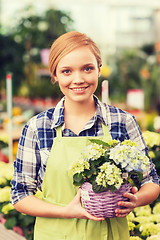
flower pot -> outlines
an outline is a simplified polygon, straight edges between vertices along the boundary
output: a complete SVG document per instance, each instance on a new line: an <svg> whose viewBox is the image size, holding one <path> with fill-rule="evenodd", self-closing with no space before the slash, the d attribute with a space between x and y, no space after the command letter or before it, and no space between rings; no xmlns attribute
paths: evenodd
<svg viewBox="0 0 160 240"><path fill-rule="evenodd" d="M120 189L116 189L113 193L109 190L99 193L95 193L92 189L92 185L88 182L86 182L80 187L81 191L81 197L82 203L85 209L91 214L97 217L111 218L116 217L115 210L115 209L120 208L124 208L119 206L118 207L118 202L121 201L128 201L128 198L123 197L123 193L126 192L130 192L132 187L131 187L130 183L126 183L121 185Z"/></svg>

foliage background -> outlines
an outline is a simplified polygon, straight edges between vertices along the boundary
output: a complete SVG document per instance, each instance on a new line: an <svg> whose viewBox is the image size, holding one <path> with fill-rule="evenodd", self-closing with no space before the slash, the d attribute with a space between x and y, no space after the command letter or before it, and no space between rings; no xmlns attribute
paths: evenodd
<svg viewBox="0 0 160 240"><path fill-rule="evenodd" d="M40 57L40 51L45 48L50 48L51 45L56 38L67 31L74 30L73 25L73 19L71 19L70 14L56 9L49 9L41 15L33 14L32 6L29 6L22 11L26 12L25 16L20 20L19 24L4 34L0 34L0 59L1 57L0 66L1 70L0 75L0 88L5 90L5 76L7 71L13 72L14 84L14 95L33 97L40 97L44 98L46 97L61 98L61 94L59 90L58 86L52 86L50 80L49 74L45 76L44 75L38 76L37 73L38 69L43 68L47 68L47 66L43 66ZM102 74L99 81L99 85L96 94L101 97L101 84L102 80L107 78L109 81L109 95L111 100L117 102L125 102L128 89L135 89L139 88L144 90L145 94L145 110L156 109L158 103L160 105L160 70L159 63L157 59L158 54L155 49L154 44L151 43L140 48L118 50L114 56L111 56L102 63L105 68L106 64L110 69L109 73Z"/></svg>
<svg viewBox="0 0 160 240"><path fill-rule="evenodd" d="M0 90L0 94L5 91L5 76L8 71L13 73L14 89L14 95L28 97L32 98L37 97L44 98L48 97L57 98L61 98L61 94L58 85L51 85L50 76L37 76L37 70L42 68L47 70L47 66L42 65L40 55L40 51L44 48L49 48L54 40L63 33L71 30L75 30L73 27L73 20L68 13L54 9L47 10L43 15L32 14L32 5L24 9L26 13L17 25L3 34L0 33ZM107 66L111 70L101 76L99 80L99 84L96 93L100 98L101 94L101 84L104 79L109 79L109 95L112 102L125 102L127 90L130 89L142 88L145 92L145 109L149 111L152 109L160 108L160 63L158 59L158 54L153 43L140 47L142 48L126 49L117 51L116 54L103 62L103 67ZM7 178L7 181L0 183L0 211L6 221L5 226L11 230L14 226L18 226L22 229L28 240L33 239L33 230L34 218L19 213L13 209L6 213L2 212L2 208L10 203L9 199L2 199L4 186L10 187L10 177L9 179L6 174L1 179L1 181ZM149 217L145 215L142 222L138 221L136 213L134 213L134 218L130 219L134 226L132 224L131 234L137 236L141 236L140 226L144 224ZM159 172L159 145L157 144L150 147L150 151L154 153L153 159ZM156 203L149 207L150 215L154 214L153 209L154 205L159 202L159 198ZM141 237L145 239L151 235L146 229L147 235L146 233ZM153 219L152 223L159 224L159 222ZM150 228L150 232L153 228L153 224ZM153 130L153 123L150 128ZM0 177L2 177L2 173L1 172ZM0 171L3 169L1 166ZM144 207L143 211L146 212Z"/></svg>

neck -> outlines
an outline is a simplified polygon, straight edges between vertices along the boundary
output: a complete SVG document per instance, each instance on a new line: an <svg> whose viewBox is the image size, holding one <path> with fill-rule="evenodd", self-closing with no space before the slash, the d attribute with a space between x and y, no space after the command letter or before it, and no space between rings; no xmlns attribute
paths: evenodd
<svg viewBox="0 0 160 240"><path fill-rule="evenodd" d="M96 108L93 97L91 99L84 103L82 102L75 102L68 100L70 99L65 99L64 106L64 111L65 127L71 130L78 135L82 130L88 121L94 116L96 109Z"/></svg>
<svg viewBox="0 0 160 240"><path fill-rule="evenodd" d="M96 110L95 102L94 101L93 96L91 99L86 102L75 102L68 100L70 99L65 99L64 106L65 110L65 114L75 115L76 116L77 114L77 118L79 116L87 115L90 115L92 113L94 114Z"/></svg>

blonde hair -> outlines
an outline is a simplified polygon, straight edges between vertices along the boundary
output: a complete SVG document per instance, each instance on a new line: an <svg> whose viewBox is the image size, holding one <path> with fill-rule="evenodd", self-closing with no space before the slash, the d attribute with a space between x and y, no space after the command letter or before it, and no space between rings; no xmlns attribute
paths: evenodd
<svg viewBox="0 0 160 240"><path fill-rule="evenodd" d="M98 67L101 67L102 62L101 59L101 54L99 49L93 40L90 38L85 34L79 32L73 31L71 32L65 33L55 40L51 47L49 57L49 69L51 73L52 79L53 82L54 80L54 76L56 76L56 69L59 62L63 57L75 49L79 47L86 46L88 46L95 56L95 59L96 57Z"/></svg>

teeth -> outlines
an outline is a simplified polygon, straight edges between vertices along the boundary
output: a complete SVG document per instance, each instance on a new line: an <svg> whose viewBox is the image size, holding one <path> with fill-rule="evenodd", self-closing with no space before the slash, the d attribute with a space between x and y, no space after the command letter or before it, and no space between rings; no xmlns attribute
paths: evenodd
<svg viewBox="0 0 160 240"><path fill-rule="evenodd" d="M76 88L72 89L75 91L81 91L85 89L85 87L81 88Z"/></svg>

